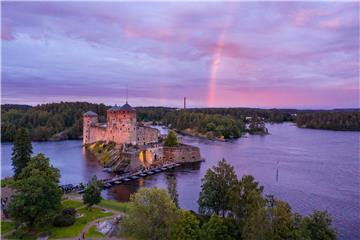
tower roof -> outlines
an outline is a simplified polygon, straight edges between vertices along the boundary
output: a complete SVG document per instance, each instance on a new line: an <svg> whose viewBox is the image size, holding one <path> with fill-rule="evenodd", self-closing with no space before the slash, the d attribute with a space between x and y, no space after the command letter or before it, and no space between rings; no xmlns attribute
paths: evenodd
<svg viewBox="0 0 360 240"><path fill-rule="evenodd" d="M86 111L88 112L84 113L84 115L89 116L98 116L95 112L91 111Z"/></svg>
<svg viewBox="0 0 360 240"><path fill-rule="evenodd" d="M107 110L110 111L137 111L127 103L122 106L121 107L116 105L112 107L109 109Z"/></svg>

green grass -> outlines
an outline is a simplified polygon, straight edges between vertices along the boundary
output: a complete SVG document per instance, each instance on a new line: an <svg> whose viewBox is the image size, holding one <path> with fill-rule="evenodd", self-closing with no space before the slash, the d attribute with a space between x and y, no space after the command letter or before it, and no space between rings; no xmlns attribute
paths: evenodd
<svg viewBox="0 0 360 240"><path fill-rule="evenodd" d="M92 238L96 239L103 238L106 236L100 232L98 232L95 226L91 226L88 231L85 235L86 238Z"/></svg>
<svg viewBox="0 0 360 240"><path fill-rule="evenodd" d="M80 234L82 230L85 226L88 223L99 218L101 218L113 215L113 214L109 212L105 213L100 210L100 209L96 208L86 209L88 208L83 208L79 210L78 209L78 213L84 215L81 217L76 219L74 225L67 227L50 227L47 231L51 232L51 238L66 238L75 237Z"/></svg>
<svg viewBox="0 0 360 240"><path fill-rule="evenodd" d="M124 202L120 202L108 200L103 199L98 206L105 208L108 208L113 210L122 212L126 212L128 208L128 203Z"/></svg>
<svg viewBox="0 0 360 240"><path fill-rule="evenodd" d="M13 222L5 221L1 221L1 234L4 234L10 231L15 229L15 223Z"/></svg>
<svg viewBox="0 0 360 240"><path fill-rule="evenodd" d="M0 180L1 182L1 187L5 187L11 185L15 183L15 180L12 178L5 178Z"/></svg>
<svg viewBox="0 0 360 240"><path fill-rule="evenodd" d="M50 239L65 238L73 238L78 236L86 225L94 220L105 217L114 215L113 213L107 212L102 212L100 208L95 208L87 209L86 207L82 208L84 206L82 202L77 200L66 200L62 201L62 208L80 208L76 210L78 214L82 215L82 217L76 219L75 223L71 226L67 227L59 227L49 226L41 228L36 230L37 234L38 235L42 233L50 233ZM126 203L107 200L102 200L99 206L103 208L111 209L117 211L126 212L128 204ZM13 234L11 239L18 239L21 237L24 239L36 239L36 236L30 236L27 229L20 229ZM98 238L103 237L102 233L97 232L95 227L89 229L87 237ZM10 228L11 229L11 225L6 222L2 222L1 229L3 233L10 230L5 230Z"/></svg>
<svg viewBox="0 0 360 240"><path fill-rule="evenodd" d="M76 208L74 209L84 206L84 205L81 201L77 200L65 200L63 201L62 202L62 207L63 209L68 208Z"/></svg>

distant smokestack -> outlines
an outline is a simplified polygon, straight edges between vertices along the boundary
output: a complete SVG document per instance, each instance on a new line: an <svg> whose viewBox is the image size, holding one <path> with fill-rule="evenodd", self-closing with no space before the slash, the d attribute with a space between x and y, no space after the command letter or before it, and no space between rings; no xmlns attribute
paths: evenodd
<svg viewBox="0 0 360 240"><path fill-rule="evenodd" d="M184 97L184 111L186 108L186 97Z"/></svg>

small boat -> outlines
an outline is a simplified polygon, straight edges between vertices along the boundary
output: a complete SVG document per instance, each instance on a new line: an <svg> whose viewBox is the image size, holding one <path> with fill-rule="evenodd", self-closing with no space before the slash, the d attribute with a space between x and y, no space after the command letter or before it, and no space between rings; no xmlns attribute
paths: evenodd
<svg viewBox="0 0 360 240"><path fill-rule="evenodd" d="M138 176L132 176L131 178L135 180L139 178Z"/></svg>
<svg viewBox="0 0 360 240"><path fill-rule="evenodd" d="M144 173L140 173L142 174L139 174L139 176L144 177L148 175Z"/></svg>
<svg viewBox="0 0 360 240"><path fill-rule="evenodd" d="M166 169L167 171L167 167L162 167L161 170L165 171Z"/></svg>
<svg viewBox="0 0 360 240"><path fill-rule="evenodd" d="M162 172L160 171L162 170L158 169L153 170L157 173Z"/></svg>
<svg viewBox="0 0 360 240"><path fill-rule="evenodd" d="M148 171L149 176L150 175L154 174L154 172L150 171Z"/></svg>
<svg viewBox="0 0 360 240"><path fill-rule="evenodd" d="M113 183L117 184L121 184L121 181L116 181Z"/></svg>
<svg viewBox="0 0 360 240"><path fill-rule="evenodd" d="M127 182L132 180L129 178L125 178L124 177L123 181Z"/></svg>

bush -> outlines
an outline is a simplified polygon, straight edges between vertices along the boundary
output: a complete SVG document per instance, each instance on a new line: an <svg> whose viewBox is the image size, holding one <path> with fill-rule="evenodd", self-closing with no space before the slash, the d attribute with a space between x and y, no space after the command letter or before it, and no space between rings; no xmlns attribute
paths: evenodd
<svg viewBox="0 0 360 240"><path fill-rule="evenodd" d="M73 225L75 222L75 217L74 215L66 214L61 214L57 216L56 216L54 220L54 226L59 227L65 227Z"/></svg>
<svg viewBox="0 0 360 240"><path fill-rule="evenodd" d="M63 209L62 215L63 214L64 215L68 215L75 216L76 212L75 208L67 208Z"/></svg>

